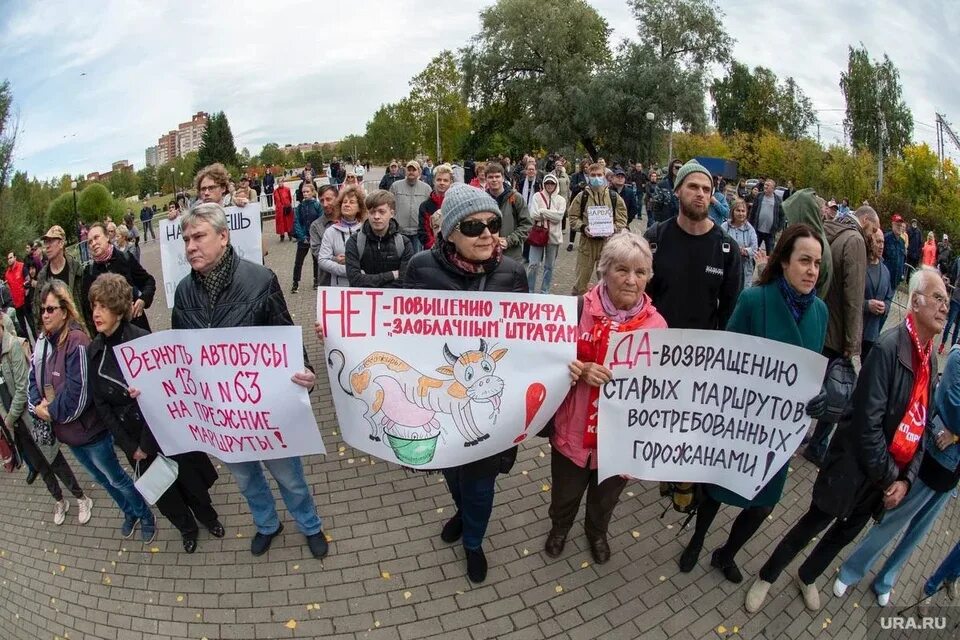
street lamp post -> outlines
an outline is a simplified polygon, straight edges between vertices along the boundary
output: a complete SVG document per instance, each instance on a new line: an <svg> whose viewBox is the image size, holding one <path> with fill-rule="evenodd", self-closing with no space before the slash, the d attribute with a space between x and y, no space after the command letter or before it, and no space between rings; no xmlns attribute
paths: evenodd
<svg viewBox="0 0 960 640"><path fill-rule="evenodd" d="M176 172L174 167L170 167L170 171L172 179L173 192L174 200L176 201L177 194L176 177Z"/></svg>
<svg viewBox="0 0 960 640"><path fill-rule="evenodd" d="M645 117L647 121L648 125L647 157L648 172L652 161L651 157L652 151L652 140L653 122L655 118L655 114L652 112L646 112Z"/></svg>
<svg viewBox="0 0 960 640"><path fill-rule="evenodd" d="M440 132L439 123L439 116L440 104L438 99L436 109L436 162L440 164L441 158Z"/></svg>

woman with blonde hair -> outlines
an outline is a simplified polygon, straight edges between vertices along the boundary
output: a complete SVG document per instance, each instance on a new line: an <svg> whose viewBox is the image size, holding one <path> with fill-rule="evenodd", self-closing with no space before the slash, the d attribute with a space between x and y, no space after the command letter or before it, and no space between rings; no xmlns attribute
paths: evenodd
<svg viewBox="0 0 960 640"><path fill-rule="evenodd" d="M346 269L346 242L360 232L367 213L364 196L357 186L345 186L340 192L334 204L334 209L337 220L324 231L317 257L319 269L331 275L330 286L350 287Z"/></svg>
<svg viewBox="0 0 960 640"><path fill-rule="evenodd" d="M115 452L113 436L98 415L92 402L87 354L90 339L81 321L74 301L66 284L60 280L54 279L45 283L40 293L42 334L37 342L33 357L29 382L29 409L36 417L50 424L57 440L69 446L75 457L88 472L111 496L124 515L121 533L124 538L130 538L139 522L143 541L150 544L156 536L156 524L153 514L127 474L120 465ZM88 497L79 501L80 521L89 521L92 500Z"/></svg>

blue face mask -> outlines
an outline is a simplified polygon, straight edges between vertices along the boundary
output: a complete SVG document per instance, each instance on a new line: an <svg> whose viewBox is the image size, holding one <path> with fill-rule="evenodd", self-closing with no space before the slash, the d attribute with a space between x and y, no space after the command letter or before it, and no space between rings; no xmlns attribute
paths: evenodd
<svg viewBox="0 0 960 640"><path fill-rule="evenodd" d="M605 178L601 177L590 177L589 182L590 186L596 188L602 188L605 184Z"/></svg>

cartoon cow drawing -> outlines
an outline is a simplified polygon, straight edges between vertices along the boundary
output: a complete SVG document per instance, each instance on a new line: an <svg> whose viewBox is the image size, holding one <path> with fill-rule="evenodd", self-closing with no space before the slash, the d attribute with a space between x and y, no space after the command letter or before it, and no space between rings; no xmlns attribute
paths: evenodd
<svg viewBox="0 0 960 640"><path fill-rule="evenodd" d="M372 353L344 379L345 357L340 350L332 350L327 361L332 370L335 366L333 356L338 356L340 361L337 379L344 392L364 402L367 406L364 416L371 426L370 440L379 441L384 430L392 435L402 431L412 440L439 436L440 427L436 413L450 414L457 429L464 439L464 447L473 446L490 437L478 429L470 403L491 403L493 411L490 417L495 419L499 412L504 386L503 379L495 375L496 363L506 355L508 349L499 349L489 352L485 341L480 339L480 349L466 351L457 356L445 345L442 353L448 364L435 370L449 379L442 379L423 374L395 355L380 351Z"/></svg>

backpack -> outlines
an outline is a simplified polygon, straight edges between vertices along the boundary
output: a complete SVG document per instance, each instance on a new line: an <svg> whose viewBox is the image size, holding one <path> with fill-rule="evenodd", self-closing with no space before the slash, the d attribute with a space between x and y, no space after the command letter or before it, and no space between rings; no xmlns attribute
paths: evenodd
<svg viewBox="0 0 960 640"><path fill-rule="evenodd" d="M362 230L355 236L356 240L358 252L358 259L362 260L364 254L366 243L366 234ZM394 233L394 240L398 258L402 258L405 247L405 237L399 233Z"/></svg>
<svg viewBox="0 0 960 640"><path fill-rule="evenodd" d="M611 207L615 218L616 215L617 199L619 197L616 191L613 187L608 187L611 203ZM585 196L580 199L580 210L579 212L582 220L587 204L588 198ZM583 189L580 193L585 193L588 191L588 187Z"/></svg>

